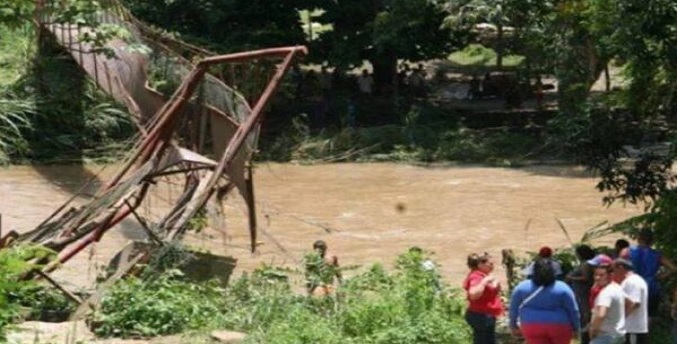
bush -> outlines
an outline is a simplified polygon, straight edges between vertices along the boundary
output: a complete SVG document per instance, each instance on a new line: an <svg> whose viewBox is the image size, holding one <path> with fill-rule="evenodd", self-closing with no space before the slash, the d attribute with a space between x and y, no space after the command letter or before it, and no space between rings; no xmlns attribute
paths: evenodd
<svg viewBox="0 0 677 344"><path fill-rule="evenodd" d="M35 246L17 246L0 250L0 340L5 339L5 332L8 325L18 317L18 313L19 301L16 295L20 295L26 289L34 287L30 281L21 281L20 277L30 271L40 266L28 263L30 259L46 257L54 253L44 248Z"/></svg>
<svg viewBox="0 0 677 344"><path fill-rule="evenodd" d="M199 284L186 283L180 280L181 273L176 270L170 270L156 279L144 281L136 278L132 278L122 281L109 290L103 298L100 311L94 315L95 333L102 336L131 337L146 337L179 333L191 329L196 329L208 326L216 320L222 308L222 291L215 283Z"/></svg>
<svg viewBox="0 0 677 344"><path fill-rule="evenodd" d="M227 327L249 332L254 343L353 343L357 344L428 343L469 343L469 332L462 315L465 303L454 290L438 289L435 281L438 277L435 273L421 268L422 255L407 253L399 257L395 271L389 273L380 265L375 265L348 280L338 289L335 297L320 298L299 296L293 293L287 279L281 279L263 271L270 271L270 267L240 279L228 291Z"/></svg>
<svg viewBox="0 0 677 344"><path fill-rule="evenodd" d="M94 318L97 334L123 337L167 334L208 327L226 328L249 333L249 343L290 344L332 344L337 343L368 344L469 343L469 331L462 316L465 302L454 290L446 289L437 283L439 276L433 271L422 268L423 254L407 253L399 258L394 271L389 272L378 264L344 282L333 297L309 297L295 292L288 275L302 273L266 265L250 274L245 274L224 290L205 285L198 285L182 282L175 273L165 274L158 279L146 281L131 279L117 284L104 298L101 311Z"/></svg>

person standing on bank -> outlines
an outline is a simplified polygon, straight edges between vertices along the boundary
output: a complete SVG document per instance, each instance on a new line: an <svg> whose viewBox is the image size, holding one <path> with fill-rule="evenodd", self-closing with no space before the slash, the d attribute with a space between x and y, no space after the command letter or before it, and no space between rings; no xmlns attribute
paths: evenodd
<svg viewBox="0 0 677 344"><path fill-rule="evenodd" d="M576 247L575 252L580 264L573 269L565 278L571 287L576 297L581 319L581 325L585 326L590 322L591 308L590 295L594 280L594 267L587 262L595 257L595 252L590 246L582 244ZM581 331L580 344L587 344L590 342L586 331Z"/></svg>
<svg viewBox="0 0 677 344"><path fill-rule="evenodd" d="M620 344L624 342L626 332L625 325L625 296L622 289L617 283L613 281L613 268L611 264L605 264L596 266L594 276L596 285L602 289L595 300L591 321L588 327L589 334L591 339L591 344Z"/></svg>
<svg viewBox="0 0 677 344"><path fill-rule="evenodd" d="M533 267L533 273L530 278L518 284L513 292L510 303L509 316L509 325L514 336L523 335L527 344L570 344L571 340L581 329L580 315L575 296L572 290L566 283L556 280L556 272L551 262L546 259L542 258L535 261Z"/></svg>
<svg viewBox="0 0 677 344"><path fill-rule="evenodd" d="M671 274L677 271L675 264L660 252L652 247L653 243L653 232L648 228L644 228L639 233L637 240L637 244L623 250L620 254L620 258L625 258L631 261L633 267L633 271L644 279L648 286L648 313L650 320L658 315L658 310L661 294L661 287L659 279L666 277L666 274L659 274L661 267L665 268L667 274Z"/></svg>
<svg viewBox="0 0 677 344"><path fill-rule="evenodd" d="M470 271L463 283L464 290L466 290L469 303L465 318L472 329L473 333L473 344L496 344L496 319L503 314L503 306L500 296L501 286L496 277L490 274L494 269L494 262L491 256L485 252L483 255L472 254L467 257L467 264Z"/></svg>
<svg viewBox="0 0 677 344"><path fill-rule="evenodd" d="M648 344L648 287L643 278L633 272L633 267L631 262L622 258L618 258L613 262L614 272L614 280L619 281L621 287L625 295L626 331L626 344Z"/></svg>

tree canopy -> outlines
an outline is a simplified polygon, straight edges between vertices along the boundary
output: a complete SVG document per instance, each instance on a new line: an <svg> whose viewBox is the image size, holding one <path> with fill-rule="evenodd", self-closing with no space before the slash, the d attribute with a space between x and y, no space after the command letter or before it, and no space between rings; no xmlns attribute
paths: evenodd
<svg viewBox="0 0 677 344"><path fill-rule="evenodd" d="M441 28L444 12L428 0L373 0L369 1L351 0L341 0L332 2L325 2L320 8L325 12L316 20L323 24L332 25L333 29L322 34L312 46L319 59L327 60L332 64L343 66L360 66L364 60L370 61L374 67L375 78L379 81L388 81L394 75L397 59L420 60L438 58L448 54L451 48L460 45L463 35L453 36L449 29Z"/></svg>
<svg viewBox="0 0 677 344"><path fill-rule="evenodd" d="M313 5L314 1L304 0L274 1L254 0L125 0L127 6L142 19L163 29L195 39L217 51L229 52L283 45L303 44L305 37L302 30L298 11Z"/></svg>

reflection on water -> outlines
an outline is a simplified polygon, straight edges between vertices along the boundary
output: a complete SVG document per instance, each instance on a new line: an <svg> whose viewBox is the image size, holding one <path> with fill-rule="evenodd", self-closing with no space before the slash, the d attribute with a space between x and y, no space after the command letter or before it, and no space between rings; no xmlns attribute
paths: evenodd
<svg viewBox="0 0 677 344"><path fill-rule="evenodd" d="M555 219L560 219L574 240L581 237L585 230L605 220L615 222L640 213L640 208L616 205L608 209L601 204L601 195L594 188L597 181L577 167L537 167L518 169L438 166L431 168L392 164L342 164L307 166L284 164L258 164L255 176L260 233L259 253L248 253L249 241L244 205L234 192L228 201L226 227L190 235L189 242L216 253L233 255L238 261L240 270L254 268L263 262L295 266L316 239L324 239L345 265L365 265L375 262L392 263L395 257L414 244L434 252L444 278L458 284L466 271L465 258L469 252L487 251L499 257L502 248L537 250L540 245L565 246L567 242ZM0 203L4 229L28 229L39 223L70 196L75 187L62 187L78 184L84 174L63 166L47 166L38 171L30 167L11 167L0 171L0 190L4 201ZM86 253L79 255L60 272L66 278L75 280L92 279L96 274L96 269L129 239L143 237L129 220ZM111 166L104 174L111 175L116 169ZM99 172L100 167L91 167L91 171Z"/></svg>

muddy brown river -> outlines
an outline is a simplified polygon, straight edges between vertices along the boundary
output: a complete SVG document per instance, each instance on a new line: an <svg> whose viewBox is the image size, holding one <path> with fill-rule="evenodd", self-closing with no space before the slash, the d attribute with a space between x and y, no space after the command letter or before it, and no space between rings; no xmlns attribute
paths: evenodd
<svg viewBox="0 0 677 344"><path fill-rule="evenodd" d="M260 230L258 253L251 254L244 206L235 193L227 202L227 226L191 235L187 242L215 253L234 256L238 261L236 273L253 269L263 263L279 264L295 268L316 239L324 239L343 264L365 266L377 262L390 265L397 255L414 245L433 252L443 277L448 281L458 285L466 272L465 258L469 253L486 251L500 258L500 249L536 250L542 245L565 247L568 241L555 220L560 219L573 239L578 240L586 230L604 221L617 222L642 212L639 207L616 205L606 209L601 202L602 195L594 187L597 180L576 166L542 166L515 169L449 166L423 167L387 163L371 164L332 164L308 166L259 163L254 174ZM26 230L38 224L79 188L80 184L101 170L101 166L49 166L45 167L13 167L0 169L0 210L3 233L10 229ZM78 255L59 270L56 277L63 282L78 285L90 283L101 268L120 247L140 234L124 221L121 226L108 233L101 242ZM104 171L104 175L114 172L112 166ZM602 243L612 242L615 238L605 238Z"/></svg>

